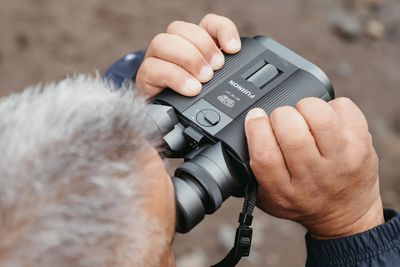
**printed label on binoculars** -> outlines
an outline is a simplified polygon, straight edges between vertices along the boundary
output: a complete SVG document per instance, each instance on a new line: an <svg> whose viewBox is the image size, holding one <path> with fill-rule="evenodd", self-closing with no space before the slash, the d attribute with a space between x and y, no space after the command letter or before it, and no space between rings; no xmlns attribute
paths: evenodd
<svg viewBox="0 0 400 267"><path fill-rule="evenodd" d="M252 105L256 101L262 96L262 91L255 87L251 84L243 79L228 79L227 81L221 84L203 98L233 119L235 118Z"/></svg>

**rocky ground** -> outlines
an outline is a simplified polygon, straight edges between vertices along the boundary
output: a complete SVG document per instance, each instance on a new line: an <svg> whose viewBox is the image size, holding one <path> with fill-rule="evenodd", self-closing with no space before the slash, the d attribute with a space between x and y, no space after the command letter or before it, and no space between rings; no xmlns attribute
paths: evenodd
<svg viewBox="0 0 400 267"><path fill-rule="evenodd" d="M0 0L0 95L6 95L23 89L28 85L58 80L72 73L93 73L97 70L103 71L114 60L129 51L143 48L156 33L163 31L170 21L177 19L198 22L205 13L212 12L228 16L237 24L241 34L249 36L261 34L268 35L308 58L325 70L333 82L337 95L350 97L360 106L367 116L381 161L381 190L385 206L400 209L400 107L400 4L399 0L247 0L202 1L120 0L116 1L98 0L74 0L64 1L42 0L26 0L16 1ZM177 237L175 249L178 259L178 267L201 267L216 262L231 247L235 221L242 201L233 199L228 201L217 214L210 216L190 234ZM240 266L302 266L306 257L303 239L304 231L300 226L256 212L254 240L254 248L250 257L242 262Z"/></svg>

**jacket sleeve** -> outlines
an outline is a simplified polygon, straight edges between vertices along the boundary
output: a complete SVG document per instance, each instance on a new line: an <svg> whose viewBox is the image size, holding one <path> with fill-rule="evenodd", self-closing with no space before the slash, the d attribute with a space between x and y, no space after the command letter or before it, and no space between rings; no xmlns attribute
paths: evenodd
<svg viewBox="0 0 400 267"><path fill-rule="evenodd" d="M104 79L109 82L112 82L117 88L121 87L125 83L133 82L135 81L138 70L144 59L145 51L136 51L138 52L133 52L126 55L118 60L109 67L106 71L104 75Z"/></svg>
<svg viewBox="0 0 400 267"><path fill-rule="evenodd" d="M368 231L355 235L347 237L330 240L316 240L311 238L308 233L306 236L307 258L306 267L368 267L394 267L400 266L400 215L393 210L384 210L385 224L379 226Z"/></svg>

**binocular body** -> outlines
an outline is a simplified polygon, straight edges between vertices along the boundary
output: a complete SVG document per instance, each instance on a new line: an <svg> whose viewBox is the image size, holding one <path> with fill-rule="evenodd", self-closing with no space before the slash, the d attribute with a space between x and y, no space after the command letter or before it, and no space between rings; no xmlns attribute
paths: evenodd
<svg viewBox="0 0 400 267"><path fill-rule="evenodd" d="M289 105L293 106L301 99L307 97L317 97L327 101L335 98L332 85L328 78L320 68L272 39L262 36L251 38L242 38L242 50L236 55L225 55L225 64L223 68L215 72L213 79L204 85L200 94L194 97L186 97L167 89L157 96L149 106L148 113L154 124L154 134L161 136L165 144L165 153L167 157L185 158L185 162L176 169L173 179L177 204L177 231L183 233L189 231L203 219L205 215L215 212L229 196L243 197L245 185L254 180L249 164L249 158L244 129L244 122L247 112L253 108L262 108L269 114L277 107Z"/></svg>

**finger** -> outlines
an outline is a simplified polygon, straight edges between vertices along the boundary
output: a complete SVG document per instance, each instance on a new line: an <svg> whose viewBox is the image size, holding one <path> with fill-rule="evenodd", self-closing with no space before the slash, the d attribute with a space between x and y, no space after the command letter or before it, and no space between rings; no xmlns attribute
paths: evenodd
<svg viewBox="0 0 400 267"><path fill-rule="evenodd" d="M222 67L224 63L224 57L222 53L213 39L205 30L197 25L190 23L179 21L174 21L169 25L167 29L167 33L174 34L182 37L191 43L201 52L203 56L214 70L216 70Z"/></svg>
<svg viewBox="0 0 400 267"><path fill-rule="evenodd" d="M181 94L187 96L192 96L197 95L200 91L202 86L200 82L184 69L172 63L153 57L148 57L143 62L138 72L136 80L136 87L141 90L150 97L152 97L161 92L163 89L168 87Z"/></svg>
<svg viewBox="0 0 400 267"><path fill-rule="evenodd" d="M331 106L323 100L316 98L305 98L297 103L296 108L298 111L304 118L314 137L320 152L323 157L329 157L332 155L339 154L345 148L346 140L340 120L337 114Z"/></svg>
<svg viewBox="0 0 400 267"><path fill-rule="evenodd" d="M219 44L226 53L237 53L241 48L241 44L239 34L237 29L235 25L232 21L225 17L213 14L209 14L204 17L200 23L200 26L206 30L212 37L216 39Z"/></svg>
<svg viewBox="0 0 400 267"><path fill-rule="evenodd" d="M250 111L247 115L245 123L245 130L247 138L250 160L250 165L256 177L261 188L267 191L275 190L278 191L285 191L290 189L290 176L285 164L284 158L273 133L268 116L262 109L257 108Z"/></svg>
<svg viewBox="0 0 400 267"><path fill-rule="evenodd" d="M356 135L358 137L363 138L368 138L368 124L366 119L364 115L361 110L357 106L357 105L348 98L341 97L336 99L329 102L329 104L337 114L340 120L345 128L350 130L352 134Z"/></svg>
<svg viewBox="0 0 400 267"><path fill-rule="evenodd" d="M313 137L311 134L307 124L302 116L292 107L285 106L278 108L271 113L271 123L275 136L282 151L288 168L292 177L307 177L310 172L320 164L321 157Z"/></svg>
<svg viewBox="0 0 400 267"><path fill-rule="evenodd" d="M194 45L182 37L176 35L170 34L162 33L153 38L148 49L147 48L146 57L155 57L175 64L181 66L195 77L201 82L207 82L212 78L213 74L213 70L201 53Z"/></svg>

